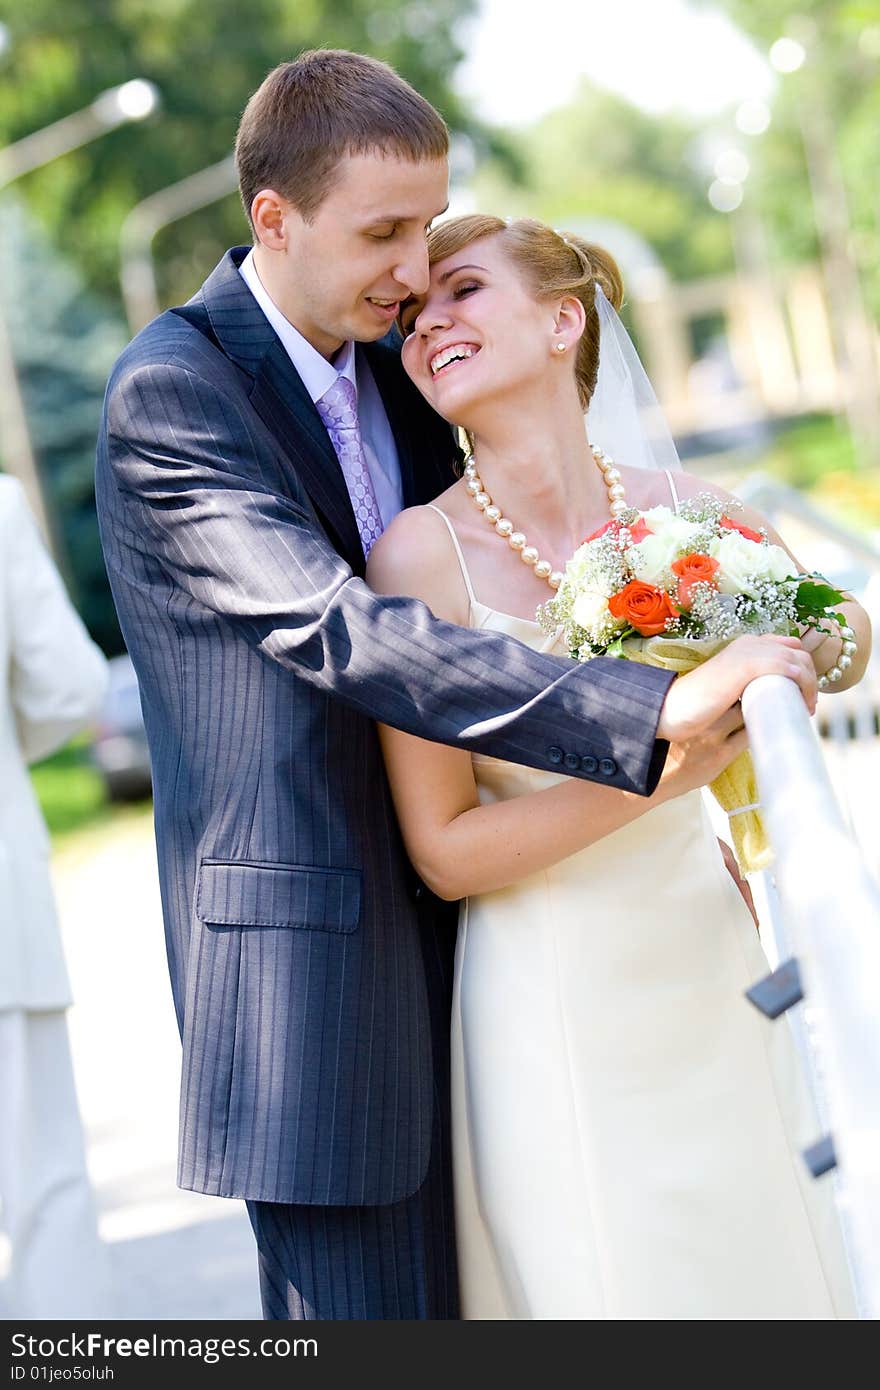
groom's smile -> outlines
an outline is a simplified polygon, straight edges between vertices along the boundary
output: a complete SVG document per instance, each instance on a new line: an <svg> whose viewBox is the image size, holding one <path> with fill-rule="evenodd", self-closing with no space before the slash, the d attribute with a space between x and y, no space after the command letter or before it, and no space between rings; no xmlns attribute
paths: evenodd
<svg viewBox="0 0 880 1390"><path fill-rule="evenodd" d="M388 299L381 299L375 296L369 295L365 297L367 301L377 312L383 324L389 325L394 322L399 312L400 298Z"/></svg>

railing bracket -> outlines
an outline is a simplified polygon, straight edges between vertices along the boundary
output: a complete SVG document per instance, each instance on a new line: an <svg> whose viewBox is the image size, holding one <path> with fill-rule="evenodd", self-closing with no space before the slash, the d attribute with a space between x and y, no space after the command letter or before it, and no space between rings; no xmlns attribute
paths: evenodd
<svg viewBox="0 0 880 1390"><path fill-rule="evenodd" d="M748 999L769 1019L775 1019L788 1009L802 1000L804 996L798 963L796 957L791 957L774 971L759 981L745 992Z"/></svg>
<svg viewBox="0 0 880 1390"><path fill-rule="evenodd" d="M828 1134L818 1141L803 1151L803 1157L812 1176L816 1179L837 1166L837 1161L832 1136Z"/></svg>

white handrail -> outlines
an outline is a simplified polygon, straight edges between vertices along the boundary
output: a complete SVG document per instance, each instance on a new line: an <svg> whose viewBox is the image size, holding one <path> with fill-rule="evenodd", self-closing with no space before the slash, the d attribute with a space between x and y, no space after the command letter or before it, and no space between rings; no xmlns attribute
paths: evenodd
<svg viewBox="0 0 880 1390"><path fill-rule="evenodd" d="M753 682L743 694L742 707L761 795L762 811L776 857L774 873L789 935L800 965L805 994L815 1018L814 1034L828 1105L860 1295L868 1318L880 1317L880 895L843 823L804 704L794 683L781 676L764 676Z"/></svg>

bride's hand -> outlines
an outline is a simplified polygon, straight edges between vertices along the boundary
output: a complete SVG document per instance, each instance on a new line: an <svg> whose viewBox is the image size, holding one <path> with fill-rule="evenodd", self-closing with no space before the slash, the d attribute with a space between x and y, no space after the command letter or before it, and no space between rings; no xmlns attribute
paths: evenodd
<svg viewBox="0 0 880 1390"><path fill-rule="evenodd" d="M808 711L814 713L817 697L817 677L811 657L798 638L766 635L755 637L740 637L694 670L676 679L669 689L658 726L657 737L675 743L683 742L710 729L724 712L737 704L746 686L755 678L769 674L779 674L794 680L800 688Z"/></svg>
<svg viewBox="0 0 880 1390"><path fill-rule="evenodd" d="M743 724L741 709L737 703L707 728L687 739L671 743L664 769L654 796L658 801L669 800L712 782L748 745L748 736Z"/></svg>

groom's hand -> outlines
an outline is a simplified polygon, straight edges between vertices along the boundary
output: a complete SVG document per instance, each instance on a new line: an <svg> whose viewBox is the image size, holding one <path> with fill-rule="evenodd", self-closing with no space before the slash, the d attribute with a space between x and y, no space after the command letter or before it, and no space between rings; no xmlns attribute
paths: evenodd
<svg viewBox="0 0 880 1390"><path fill-rule="evenodd" d="M689 673L678 677L671 685L662 710L656 737L674 742L682 742L704 731L739 700L746 686L759 676L773 674L786 676L798 683L809 713L815 712L817 696L817 677L811 657L797 638L767 635L738 638L716 655Z"/></svg>

